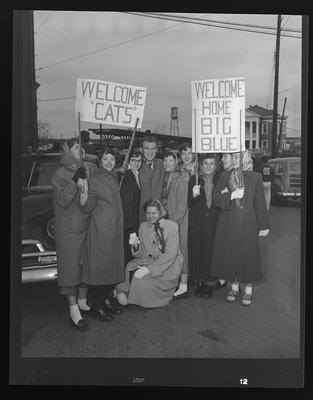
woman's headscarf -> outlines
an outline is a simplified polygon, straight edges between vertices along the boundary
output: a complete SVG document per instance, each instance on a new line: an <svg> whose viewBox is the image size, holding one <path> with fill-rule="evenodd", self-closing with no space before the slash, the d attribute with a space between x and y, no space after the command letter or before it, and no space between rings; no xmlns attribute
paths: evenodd
<svg viewBox="0 0 313 400"><path fill-rule="evenodd" d="M167 213L163 205L160 201L156 199L156 201L160 206L160 216L158 220L154 223L154 230L156 234L157 243L161 253L164 253L165 251L165 247L166 245L164 237L164 230L160 225L160 220L165 217L166 217Z"/></svg>
<svg viewBox="0 0 313 400"><path fill-rule="evenodd" d="M243 171L252 171L253 169L253 162L250 151L246 150L242 152L242 170L240 166L240 164L238 168L234 168L231 173L230 175L229 182L231 190L232 191L233 191L240 187L243 188L244 186L243 175ZM240 199L236 199L236 204L238 208L240 205Z"/></svg>
<svg viewBox="0 0 313 400"><path fill-rule="evenodd" d="M80 167L80 163L79 160L76 159L70 149L67 142L65 142L62 147L62 149L61 164L62 164L69 169L73 171L75 171Z"/></svg>
<svg viewBox="0 0 313 400"><path fill-rule="evenodd" d="M163 205L158 199L152 199L153 203L157 203L159 206L160 212L160 216L157 221L153 224L154 226L154 230L156 235L156 239L159 250L160 248L161 253L165 253L165 245L166 245L164 237L164 230L160 225L160 220L167 217L167 213L164 206Z"/></svg>

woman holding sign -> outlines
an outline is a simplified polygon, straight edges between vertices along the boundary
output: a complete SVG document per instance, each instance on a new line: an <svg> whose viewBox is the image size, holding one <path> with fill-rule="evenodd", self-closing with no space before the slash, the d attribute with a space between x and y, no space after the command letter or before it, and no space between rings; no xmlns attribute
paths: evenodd
<svg viewBox="0 0 313 400"><path fill-rule="evenodd" d="M230 302L235 301L240 294L240 282L245 288L241 303L246 306L252 304L252 289L253 283L262 279L262 272L259 243L259 236L266 236L269 231L269 221L261 175L253 170L253 163L249 150L242 152L242 171L240 167L240 153L232 153L233 169L224 172L219 180L213 193L213 200L216 206L220 208L217 225L211 267L211 272L214 276L231 282L231 289L226 298Z"/></svg>
<svg viewBox="0 0 313 400"><path fill-rule="evenodd" d="M112 314L120 314L121 310L117 308L113 298L113 290L115 284L124 280L124 259L123 236L123 212L118 183L116 174L114 170L116 161L116 155L112 150L108 149L103 154L100 159L101 163L98 173L90 179L89 184L85 181L84 184L84 191L81 192L80 199L82 209L85 213L90 215L90 221L88 229L84 259L83 282L90 286L91 298L91 304L88 314L102 321L111 321L113 318Z"/></svg>
<svg viewBox="0 0 313 400"><path fill-rule="evenodd" d="M202 174L199 178L199 185L196 185L196 181L195 176L192 176L189 183L188 198L188 202L190 210L189 215L188 243L190 272L191 279L196 282L196 287L195 294L209 299L212 295L216 280L211 274L210 267L217 216L217 209L212 200L213 189L218 181L219 175L217 168L217 156L211 152L206 154L201 154L200 165Z"/></svg>

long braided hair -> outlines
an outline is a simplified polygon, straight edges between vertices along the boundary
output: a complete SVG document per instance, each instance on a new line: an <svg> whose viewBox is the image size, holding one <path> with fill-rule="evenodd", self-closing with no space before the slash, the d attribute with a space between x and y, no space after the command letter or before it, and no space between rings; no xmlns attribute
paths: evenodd
<svg viewBox="0 0 313 400"><path fill-rule="evenodd" d="M158 247L161 252L161 253L165 253L165 247L166 245L164 235L164 230L160 225L160 220L164 218L167 218L167 214L165 209L161 202L159 200L155 199L149 199L144 205L144 211L146 212L147 208L150 207L155 207L159 210L160 214L160 216L156 222L154 224L154 229L156 236L157 243Z"/></svg>

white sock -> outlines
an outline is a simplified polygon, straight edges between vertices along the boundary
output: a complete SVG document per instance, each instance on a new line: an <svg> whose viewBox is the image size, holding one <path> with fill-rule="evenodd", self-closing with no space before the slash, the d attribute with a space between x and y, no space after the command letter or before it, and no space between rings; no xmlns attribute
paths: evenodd
<svg viewBox="0 0 313 400"><path fill-rule="evenodd" d="M245 286L245 294L249 294L252 295L252 286Z"/></svg>
<svg viewBox="0 0 313 400"><path fill-rule="evenodd" d="M187 292L187 282L186 284L180 283L179 288L177 290L174 294L174 296L177 296L186 292Z"/></svg>
<svg viewBox="0 0 313 400"><path fill-rule="evenodd" d="M222 285L227 281L220 279L218 280L221 285Z"/></svg>
<svg viewBox="0 0 313 400"><path fill-rule="evenodd" d="M71 318L77 326L79 320L83 319L82 318L78 305L79 304L75 304L75 305L70 306L70 316Z"/></svg>
<svg viewBox="0 0 313 400"><path fill-rule="evenodd" d="M78 298L78 303L79 309L86 311L90 310L90 308L87 303L87 298Z"/></svg>
<svg viewBox="0 0 313 400"><path fill-rule="evenodd" d="M239 291L239 283L232 283L231 286L232 290L235 291Z"/></svg>

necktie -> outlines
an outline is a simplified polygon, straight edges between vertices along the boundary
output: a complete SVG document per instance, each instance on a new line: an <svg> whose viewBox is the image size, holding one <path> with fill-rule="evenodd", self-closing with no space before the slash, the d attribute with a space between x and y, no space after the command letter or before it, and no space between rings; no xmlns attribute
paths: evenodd
<svg viewBox="0 0 313 400"><path fill-rule="evenodd" d="M141 189L139 179L138 171L135 172L133 171L135 178L136 181L139 188Z"/></svg>

